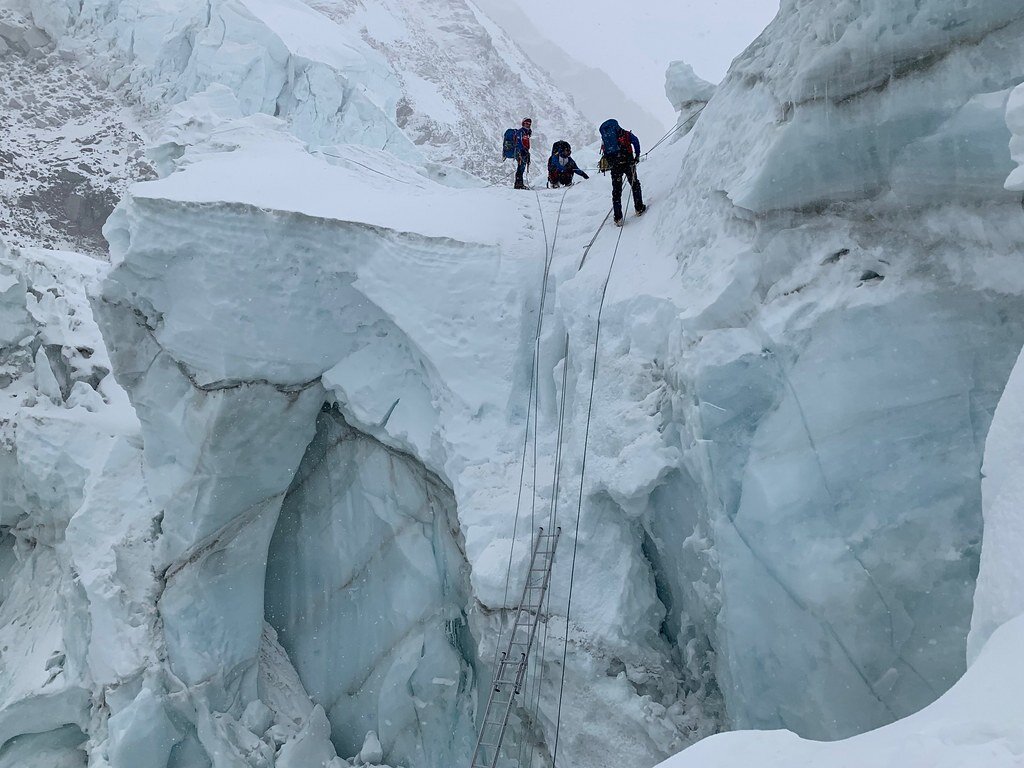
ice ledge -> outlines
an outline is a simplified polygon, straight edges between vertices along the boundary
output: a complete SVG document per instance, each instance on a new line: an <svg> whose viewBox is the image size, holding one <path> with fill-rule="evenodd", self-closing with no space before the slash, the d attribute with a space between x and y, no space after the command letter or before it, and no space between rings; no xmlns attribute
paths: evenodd
<svg viewBox="0 0 1024 768"><path fill-rule="evenodd" d="M311 154L302 144L284 135L263 134L256 140L249 140L234 150L199 156L196 161L163 179L133 185L130 198L195 204L244 205L263 210L289 212L336 222L363 224L399 233L414 233L420 237L456 240L468 243L494 244L506 229L509 207L502 195L485 196L442 186L423 177L415 167L407 165L386 154L346 146L330 148L335 157ZM120 250L116 222L104 229L111 243L115 262L120 260Z"/></svg>

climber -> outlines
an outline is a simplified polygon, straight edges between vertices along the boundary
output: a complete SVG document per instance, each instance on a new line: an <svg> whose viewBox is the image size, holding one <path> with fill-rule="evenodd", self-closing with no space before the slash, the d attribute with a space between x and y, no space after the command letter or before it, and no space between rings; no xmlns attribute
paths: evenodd
<svg viewBox="0 0 1024 768"><path fill-rule="evenodd" d="M548 162L548 183L551 188L557 188L561 186L571 186L575 175L580 175L585 179L589 179L588 174L581 170L571 156L571 145L565 141L558 141L553 144L552 153Z"/></svg>
<svg viewBox="0 0 1024 768"><path fill-rule="evenodd" d="M623 175L629 180L632 190L636 215L642 215L648 207L643 203L641 185L635 167L640 158L640 142L632 133L621 128L616 120L610 119L602 124L599 129L602 141L600 169L604 172L610 170L612 174L612 199L615 224L621 226L623 218L621 198Z"/></svg>
<svg viewBox="0 0 1024 768"><path fill-rule="evenodd" d="M515 158L517 165L514 187L516 189L525 189L527 188L524 182L524 173L530 165L530 137L532 133L532 121L529 117L522 120L520 129L516 131L515 144Z"/></svg>

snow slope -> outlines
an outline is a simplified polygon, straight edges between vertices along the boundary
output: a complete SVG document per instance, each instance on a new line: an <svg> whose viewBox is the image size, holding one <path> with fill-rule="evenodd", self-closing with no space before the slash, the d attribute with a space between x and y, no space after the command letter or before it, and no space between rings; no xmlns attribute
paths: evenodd
<svg viewBox="0 0 1024 768"><path fill-rule="evenodd" d="M396 122L428 157L494 181L504 180L509 171L501 166L501 137L507 127L518 127L523 117L532 116L538 168L548 146L561 138L579 146L593 141L597 123L585 119L573 102L567 83L558 80L532 61L506 33L472 3L461 0L442 4L391 0L310 0L310 5L348 29L359 30L363 39L392 65L402 94L396 109Z"/></svg>
<svg viewBox="0 0 1024 768"><path fill-rule="evenodd" d="M622 72L606 72L591 62L588 66L564 51L565 38L587 40L584 31L560 20L553 24L547 14L532 18L517 3L500 0L478 0L477 5L505 30L532 60L547 71L561 90L571 95L573 102L587 118L593 130L612 114L639 136L651 139L662 135L668 129L668 121L654 116L655 112L664 112L664 105L656 101L657 109L645 108L627 93L633 83L621 80ZM576 20L588 19L592 12L588 10L585 17L570 14Z"/></svg>
<svg viewBox="0 0 1024 768"><path fill-rule="evenodd" d="M137 117L118 98L81 72L75 64L54 51L51 41L23 17L0 8L0 102L5 106L0 115L0 225L8 242L21 246L42 246L99 254L106 252L100 229L130 182L152 175L142 155L142 139Z"/></svg>
<svg viewBox="0 0 1024 768"><path fill-rule="evenodd" d="M165 108L215 84L227 86L235 93L245 114L264 113L285 117L298 137L317 144L331 144L341 140L379 147L387 145L391 152L414 160L420 154L393 121L400 93L395 84L395 72L352 31L333 24L298 0L219 0L213 3L183 0L153 7L131 0L105 0L72 8L31 0L8 0L25 6L35 24L55 40L60 49L90 62L90 72L116 87L127 84L131 94L159 120Z"/></svg>

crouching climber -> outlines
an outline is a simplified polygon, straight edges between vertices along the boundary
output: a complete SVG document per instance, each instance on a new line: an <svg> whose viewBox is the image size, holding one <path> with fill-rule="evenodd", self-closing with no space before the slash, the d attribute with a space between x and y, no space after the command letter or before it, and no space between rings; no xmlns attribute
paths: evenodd
<svg viewBox="0 0 1024 768"><path fill-rule="evenodd" d="M551 188L557 188L561 186L572 186L575 174L581 176L585 179L589 179L588 174L581 170L571 155L571 145L565 141L556 141L553 146L551 155L548 162L548 183Z"/></svg>
<svg viewBox="0 0 1024 768"><path fill-rule="evenodd" d="M641 185L635 168L640 159L640 142L630 131L622 129L616 120L610 119L602 124L599 129L602 140L602 157L600 166L602 171L612 171L612 197L615 225L621 225L623 218L621 197L623 176L630 182L636 215L642 215L646 210L646 206L643 202Z"/></svg>

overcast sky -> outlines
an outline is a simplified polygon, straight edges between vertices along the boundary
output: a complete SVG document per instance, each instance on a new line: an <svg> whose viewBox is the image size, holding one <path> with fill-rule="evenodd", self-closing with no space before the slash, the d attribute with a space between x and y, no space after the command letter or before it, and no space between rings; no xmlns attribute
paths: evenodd
<svg viewBox="0 0 1024 768"><path fill-rule="evenodd" d="M622 88L666 124L674 123L675 116L664 95L664 73L668 62L678 59L686 60L701 77L716 83L723 77L732 59L757 37L778 11L780 0L595 0L511 0L519 5L548 36L554 37L569 54L586 64L608 71Z"/></svg>

